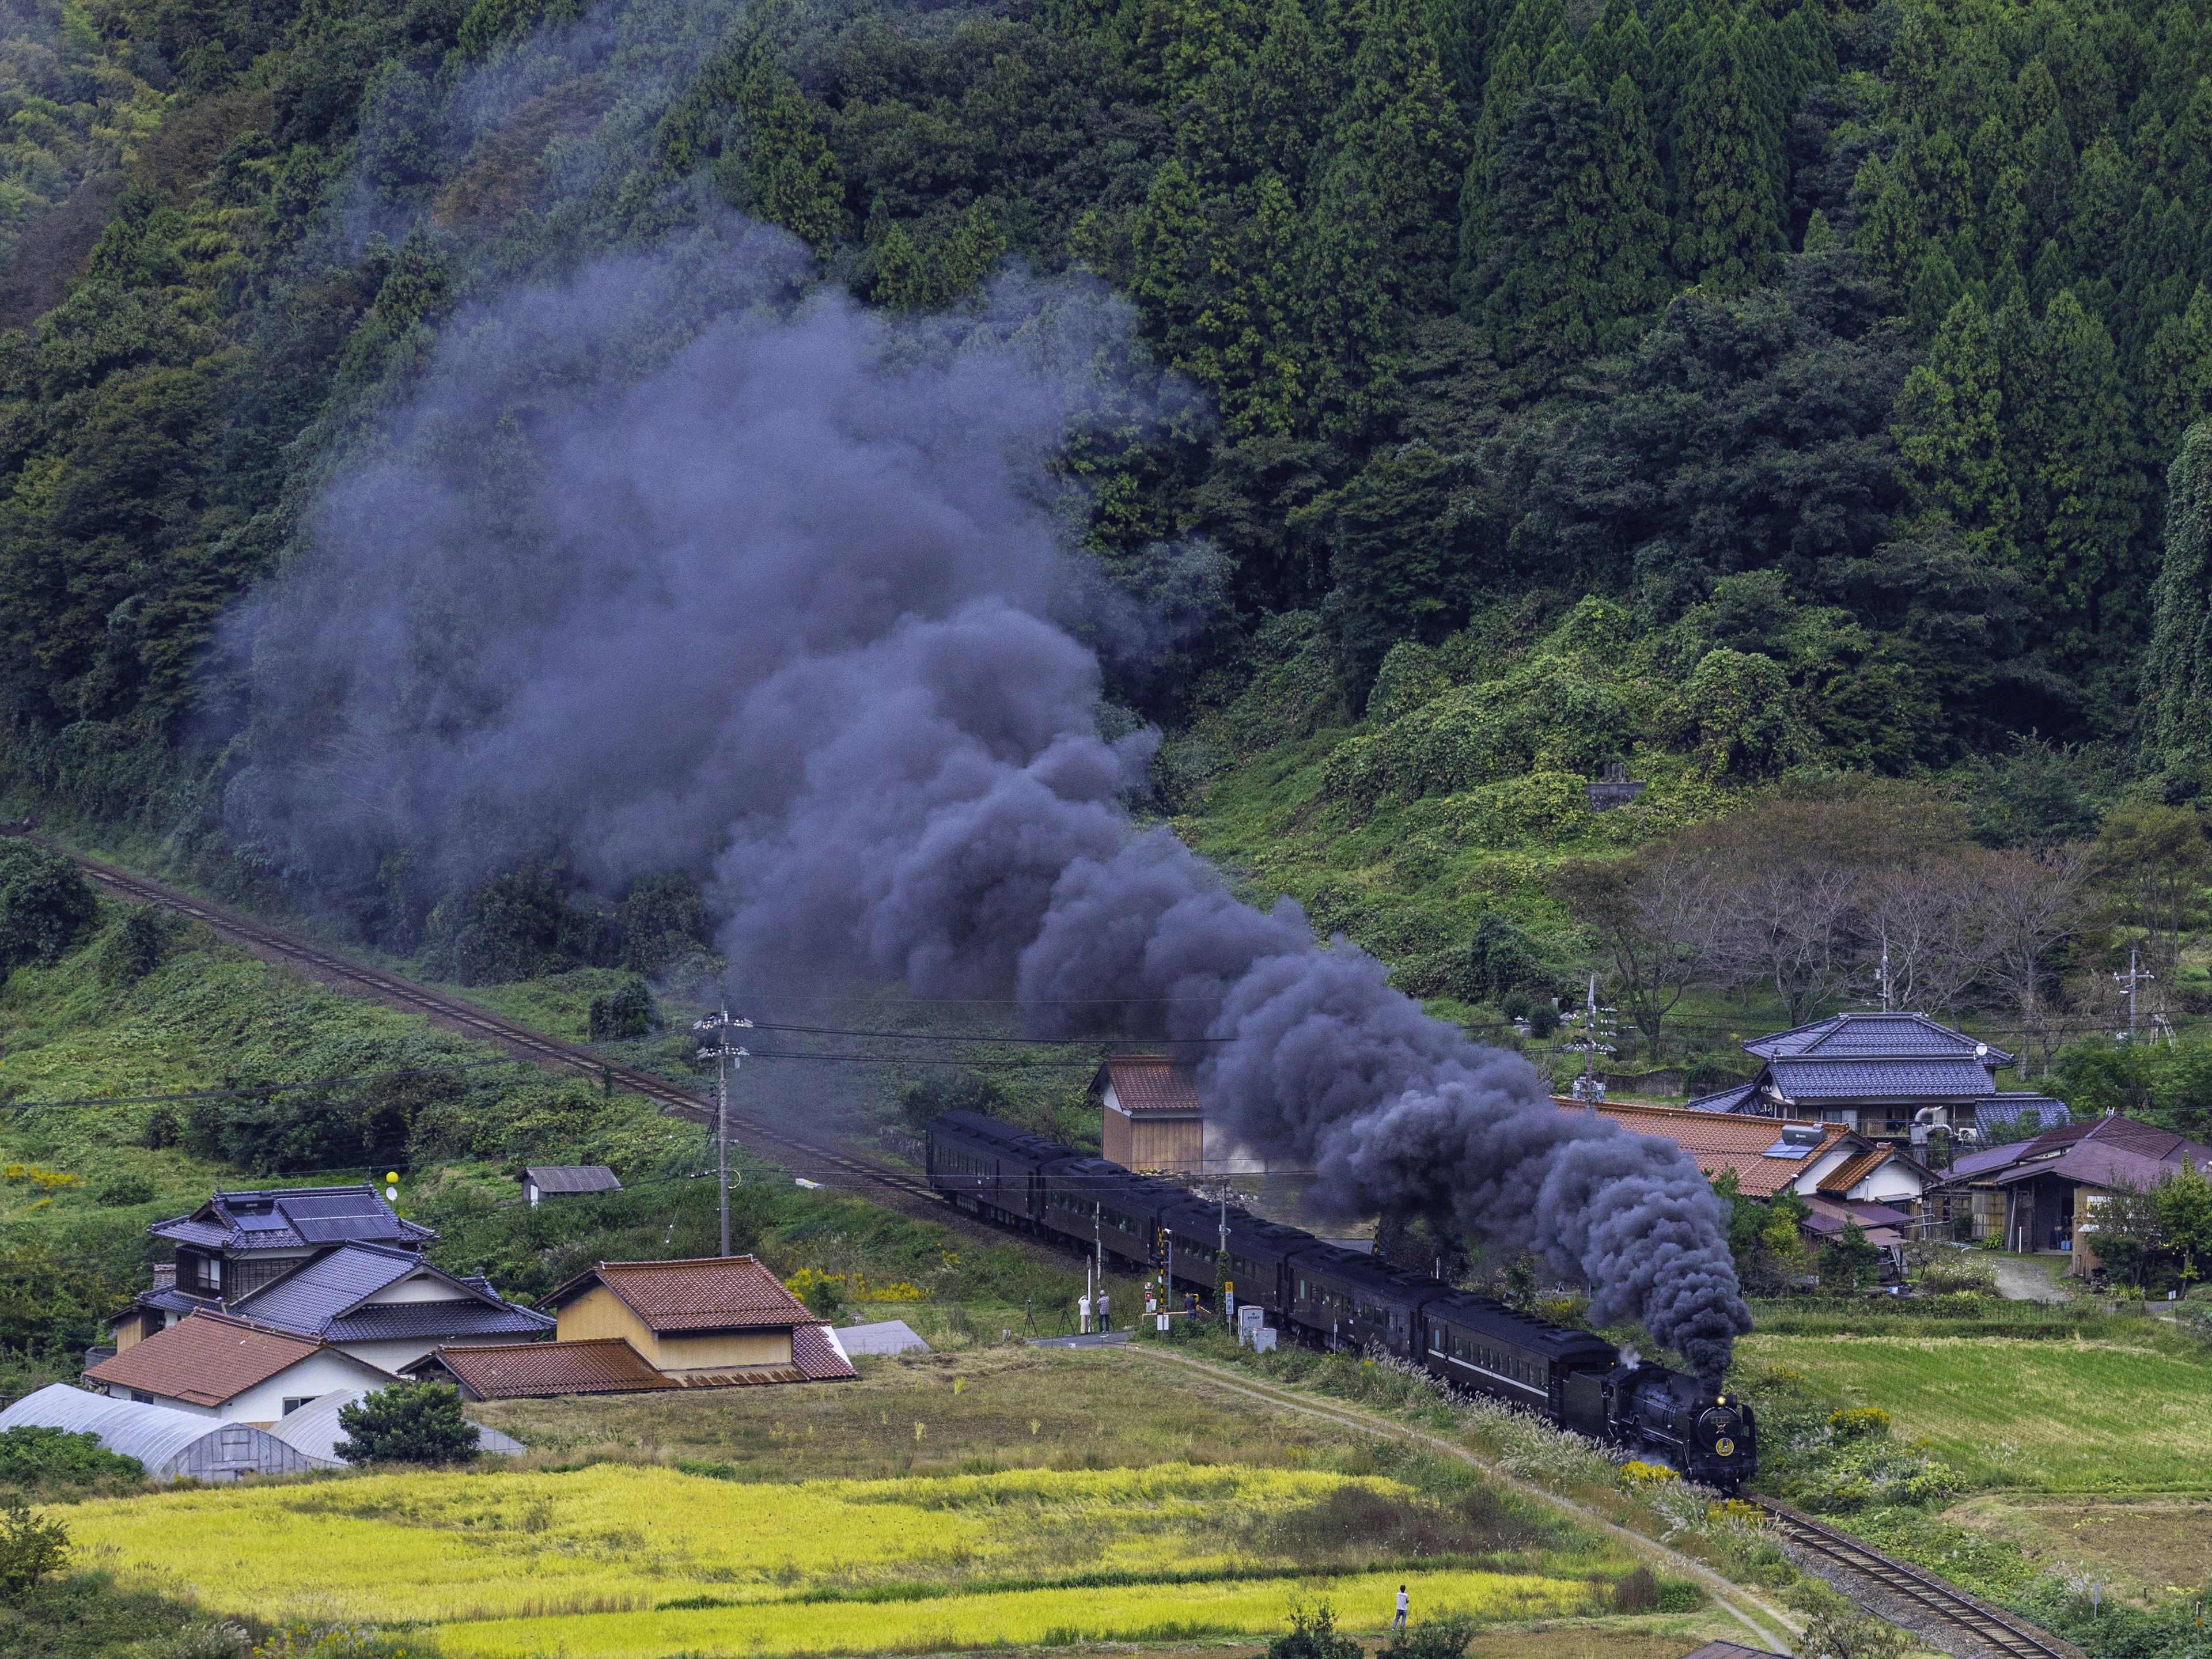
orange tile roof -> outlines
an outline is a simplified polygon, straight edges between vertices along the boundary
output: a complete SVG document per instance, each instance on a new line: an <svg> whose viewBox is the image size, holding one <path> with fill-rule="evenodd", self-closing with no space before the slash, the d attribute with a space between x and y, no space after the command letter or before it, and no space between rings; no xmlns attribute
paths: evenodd
<svg viewBox="0 0 2212 1659"><path fill-rule="evenodd" d="M1120 1106L1130 1114L1177 1113L1196 1115L1202 1113L1202 1103L1191 1071L1164 1054L1128 1054L1109 1057L1103 1065L1098 1077L1111 1084Z"/></svg>
<svg viewBox="0 0 2212 1659"><path fill-rule="evenodd" d="M787 1328L819 1322L817 1318L753 1256L738 1256L652 1262L603 1262L555 1291L547 1301L556 1309L596 1284L604 1284L654 1333L725 1329Z"/></svg>
<svg viewBox="0 0 2212 1659"><path fill-rule="evenodd" d="M482 1399L550 1397L554 1395L668 1390L680 1386L650 1365L625 1339L616 1337L507 1345L442 1346L409 1369L413 1371L434 1362L460 1381L469 1392Z"/></svg>
<svg viewBox="0 0 2212 1659"><path fill-rule="evenodd" d="M87 1378L214 1408L321 1351L326 1345L319 1340L202 1309L86 1370Z"/></svg>
<svg viewBox="0 0 2212 1659"><path fill-rule="evenodd" d="M1597 1106L1596 1113L1636 1133L1673 1141L1692 1156L1710 1179L1726 1168L1736 1172L1740 1191L1747 1197L1769 1198L1796 1180L1843 1140L1857 1138L1845 1125L1819 1124L1823 1132L1821 1141L1801 1158L1767 1157L1765 1152L1780 1140L1785 1121L1763 1117L1607 1102ZM1554 1103L1563 1113L1580 1115L1588 1109L1584 1103L1554 1096Z"/></svg>
<svg viewBox="0 0 2212 1659"><path fill-rule="evenodd" d="M1876 1148L1850 1158L1820 1180L1817 1189L1823 1194L1839 1195L1847 1194L1851 1188L1881 1167L1892 1155L1887 1148Z"/></svg>

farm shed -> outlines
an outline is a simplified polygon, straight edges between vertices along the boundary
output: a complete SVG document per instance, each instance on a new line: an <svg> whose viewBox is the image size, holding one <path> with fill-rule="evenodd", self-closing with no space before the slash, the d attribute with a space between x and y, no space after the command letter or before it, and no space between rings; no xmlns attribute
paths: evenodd
<svg viewBox="0 0 2212 1659"><path fill-rule="evenodd" d="M1102 1066L1093 1079L1102 1103L1102 1156L1109 1162L1139 1172L1201 1172L1206 1164L1204 1111L1192 1072L1162 1054L1110 1056Z"/></svg>
<svg viewBox="0 0 2212 1659"><path fill-rule="evenodd" d="M268 1425L337 1388L379 1388L393 1381L393 1376L314 1337L202 1310L86 1370L86 1381L100 1385L114 1398L164 1406L207 1417L259 1425Z"/></svg>
<svg viewBox="0 0 2212 1659"><path fill-rule="evenodd" d="M545 1304L556 1313L561 1341L612 1338L625 1340L654 1370L682 1385L728 1386L757 1382L793 1382L848 1377L855 1374L833 1339L823 1338L823 1323L752 1256L741 1255L653 1262L603 1262L550 1293Z"/></svg>
<svg viewBox="0 0 2212 1659"><path fill-rule="evenodd" d="M579 1166L527 1166L519 1177L527 1204L536 1206L542 1199L623 1191L622 1185L611 1167L602 1164Z"/></svg>
<svg viewBox="0 0 2212 1659"><path fill-rule="evenodd" d="M1955 1160L1944 1190L1955 1237L2000 1237L2007 1249L2026 1251L2064 1250L2075 1255L2071 1273L2082 1275L2094 1269L2095 1213L2118 1189L2153 1190L2179 1172L2185 1161L2203 1169L2212 1163L2212 1149L2166 1129L2129 1117L2109 1115L2049 1129L2030 1139L1970 1153Z"/></svg>
<svg viewBox="0 0 2212 1659"><path fill-rule="evenodd" d="M188 1478L208 1481L232 1480L246 1473L276 1474L337 1466L332 1459L312 1455L253 1425L223 1422L199 1413L111 1398L65 1384L52 1384L0 1411L0 1430L35 1425L96 1435L106 1450L138 1459L152 1479L165 1480Z"/></svg>
<svg viewBox="0 0 2212 1659"><path fill-rule="evenodd" d="M374 1390L348 1389L333 1391L288 1414L268 1431L270 1435L307 1455L335 1462L343 1462L336 1449L338 1442L348 1437L338 1416L343 1408L364 1398ZM513 1455L526 1450L520 1443L495 1429L475 1423L479 1431L479 1450L489 1453Z"/></svg>

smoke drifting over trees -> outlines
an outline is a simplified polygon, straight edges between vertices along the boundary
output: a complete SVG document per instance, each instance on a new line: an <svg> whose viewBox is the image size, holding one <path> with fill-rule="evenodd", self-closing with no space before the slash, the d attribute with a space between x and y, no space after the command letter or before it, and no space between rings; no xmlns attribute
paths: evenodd
<svg viewBox="0 0 2212 1659"><path fill-rule="evenodd" d="M1248 1143L1319 1170L1319 1200L1343 1212L1423 1210L1592 1282L1600 1320L1634 1317L1712 1373L1745 1328L1718 1205L1695 1165L1671 1147L1557 1112L1529 1066L1427 1018L1356 947L1319 946L1295 903L1255 911L1165 831L1136 834L1122 801L1142 784L1153 734L1103 735L1098 641L1133 651L1148 629L1068 549L1068 491L1050 463L1083 430L1181 414L1186 394L1143 366L1125 308L1090 285L1006 283L966 319L894 325L831 291L800 295L803 251L776 234L734 225L715 258L609 259L559 288L518 291L459 318L387 440L335 479L316 512L308 554L232 622L226 642L252 708L228 805L232 830L271 863L357 895L412 860L463 874L562 837L602 879L710 860L725 949L741 983L794 960L897 975L924 996L1018 996L1041 1031L1138 1033L1188 1045L1211 1097ZM659 344L678 314L726 316L676 349ZM1163 568L1204 570L1204 550L1162 550ZM686 313L700 284L719 290L712 308Z"/></svg>

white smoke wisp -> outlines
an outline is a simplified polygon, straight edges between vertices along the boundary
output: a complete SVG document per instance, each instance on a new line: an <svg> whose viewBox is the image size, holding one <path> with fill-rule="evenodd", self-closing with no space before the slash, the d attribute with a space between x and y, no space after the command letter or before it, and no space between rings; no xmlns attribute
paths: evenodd
<svg viewBox="0 0 2212 1659"><path fill-rule="evenodd" d="M454 319L413 401L321 500L302 556L230 622L225 641L252 709L227 803L233 836L270 864L340 888L404 855L466 877L557 831L602 881L680 864L708 870L736 979L794 961L896 976L922 996L1018 999L1038 1035L1142 1034L1199 1060L1202 1085L1244 1144L1319 1170L1315 1199L1341 1214L1425 1212L1591 1284L1601 1322L1634 1318L1711 1374L1748 1322L1732 1272L1720 1201L1674 1147L1557 1110L1529 1065L1425 1016L1369 955L1341 941L1320 945L1294 902L1255 911L1164 829L1139 833L1122 802L1142 781L1156 735L1101 736L1099 658L1077 635L1137 637L1139 618L1101 611L1102 583L1070 550L1068 495L1051 461L1075 432L1188 412L1187 392L1143 368L1125 308L1094 285L1007 281L969 319L895 325L834 292L801 293L802 256L775 233L738 227L713 283L722 313L678 350L642 356L698 279L642 255L602 262L562 286L508 293Z"/></svg>

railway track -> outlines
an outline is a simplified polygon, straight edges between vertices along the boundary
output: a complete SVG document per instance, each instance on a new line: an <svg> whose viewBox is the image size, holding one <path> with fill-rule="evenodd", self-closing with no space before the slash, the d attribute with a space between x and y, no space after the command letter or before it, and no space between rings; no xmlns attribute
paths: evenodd
<svg viewBox="0 0 2212 1659"><path fill-rule="evenodd" d="M663 1112L707 1126L714 1120L711 1103L696 1092L647 1071L611 1062L587 1047L569 1043L384 970L354 961L250 918L103 862L70 854L92 882L110 894L136 903L154 905L197 921L264 960L278 961L337 989L424 1015L443 1029L495 1044L514 1056L547 1066L610 1078L616 1085L657 1102ZM864 1161L818 1141L795 1135L732 1107L732 1138L805 1173L905 1212L944 1223L955 1213L924 1180L894 1168Z"/></svg>
<svg viewBox="0 0 2212 1659"><path fill-rule="evenodd" d="M1765 1513L1782 1541L1854 1575L1929 1622L1966 1636L1981 1650L2011 1659L2084 1659L2079 1649L1983 1601L1934 1575L1893 1559L1789 1505L1755 1496L1748 1499Z"/></svg>

